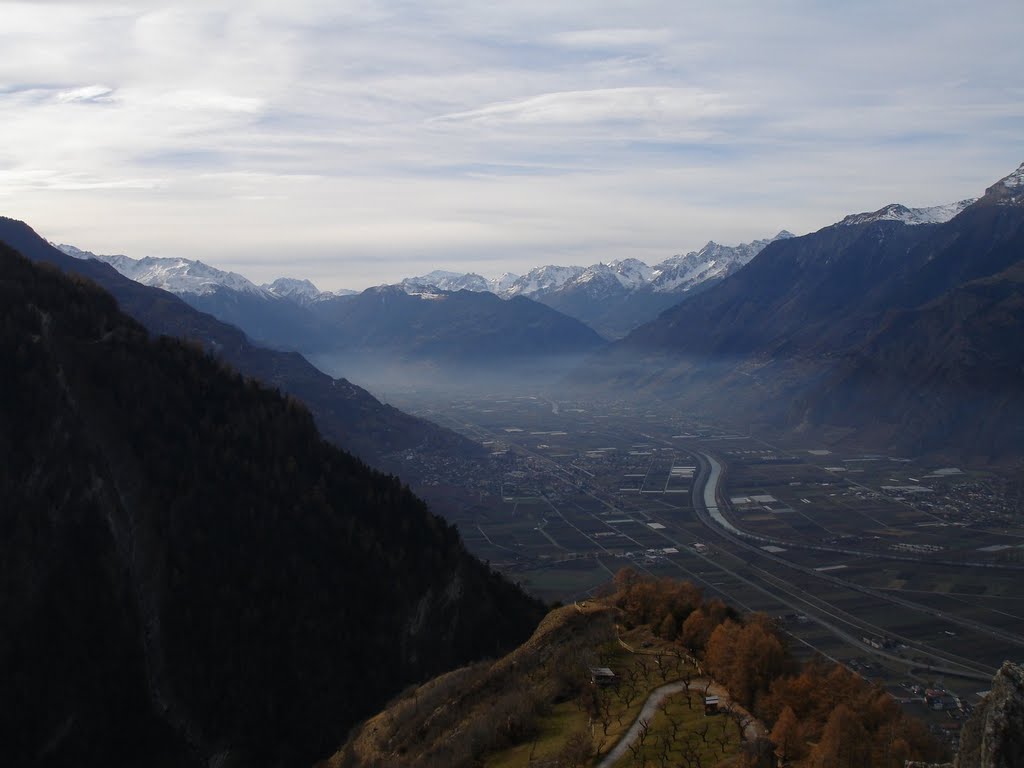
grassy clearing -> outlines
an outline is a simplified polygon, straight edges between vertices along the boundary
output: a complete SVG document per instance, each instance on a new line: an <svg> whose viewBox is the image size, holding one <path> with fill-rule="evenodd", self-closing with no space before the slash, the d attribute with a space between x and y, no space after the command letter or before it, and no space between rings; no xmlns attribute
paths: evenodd
<svg viewBox="0 0 1024 768"><path fill-rule="evenodd" d="M635 753L631 750L616 763L616 768L629 768L640 765L691 765L714 766L739 754L741 743L738 730L733 721L725 714L708 717L704 715L702 695L696 692L682 692L666 698L660 711L656 714L642 743L637 743Z"/></svg>
<svg viewBox="0 0 1024 768"><path fill-rule="evenodd" d="M590 663L610 667L621 681L615 688L584 690L579 698L555 704L540 720L537 735L531 742L520 744L491 755L484 762L485 768L527 768L532 761L552 760L563 751L572 736L582 731L589 731L597 760L615 746L635 721L652 691L664 684L697 672L679 660L672 645L653 637L647 627L623 634L623 641L635 650L631 653L616 642L594 649ZM665 709L652 720L641 754L653 761L663 752L662 743L667 739L679 743L669 750L673 757L681 760L687 748L683 745L692 743L703 765L712 765L738 752L739 741L735 726L724 715L705 719L701 692L694 690L690 695L693 705L691 709L685 693L667 698ZM628 752L619 765L631 766L635 758ZM588 695L593 696L589 708L584 701ZM591 716L596 707L599 714Z"/></svg>
<svg viewBox="0 0 1024 768"><path fill-rule="evenodd" d="M517 745L490 756L484 762L485 768L523 768L529 765L531 758L537 760L552 759L564 749L569 738L572 734L588 727L588 715L580 709L574 701L567 701L554 706L548 715L543 718L539 724L539 733L534 741Z"/></svg>
<svg viewBox="0 0 1024 768"><path fill-rule="evenodd" d="M558 598L567 595L582 595L608 581L608 572L594 561L581 563L572 563L552 565L544 568L521 571L515 574L517 581L529 587L531 591L544 597Z"/></svg>

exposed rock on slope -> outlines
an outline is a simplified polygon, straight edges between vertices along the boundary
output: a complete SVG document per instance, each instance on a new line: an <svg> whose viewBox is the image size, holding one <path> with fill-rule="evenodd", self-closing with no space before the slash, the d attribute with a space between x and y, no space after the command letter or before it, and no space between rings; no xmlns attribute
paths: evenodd
<svg viewBox="0 0 1024 768"><path fill-rule="evenodd" d="M1007 661L995 676L990 693L965 724L961 733L960 751L955 763L956 768L1019 768L1024 765L1024 666Z"/></svg>

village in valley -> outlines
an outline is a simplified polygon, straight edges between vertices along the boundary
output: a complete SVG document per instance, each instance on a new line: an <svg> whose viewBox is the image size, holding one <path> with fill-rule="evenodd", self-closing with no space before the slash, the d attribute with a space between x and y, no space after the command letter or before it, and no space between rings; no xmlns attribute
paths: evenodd
<svg viewBox="0 0 1024 768"><path fill-rule="evenodd" d="M884 687L907 711L925 718L934 732L955 743L960 726L1004 658L1014 658L1024 646L1024 599L1016 588L1024 567L1024 499L1020 482L994 473L976 473L906 457L864 453L848 454L820 446L781 446L753 434L722 429L690 415L526 396L401 404L481 443L489 454L483 459L450 458L432 467L421 456L409 454L430 502L457 510L455 521L470 550L541 598L556 601L582 600L601 592L620 568L688 581L740 610L766 613L785 631L795 656L831 660Z"/></svg>

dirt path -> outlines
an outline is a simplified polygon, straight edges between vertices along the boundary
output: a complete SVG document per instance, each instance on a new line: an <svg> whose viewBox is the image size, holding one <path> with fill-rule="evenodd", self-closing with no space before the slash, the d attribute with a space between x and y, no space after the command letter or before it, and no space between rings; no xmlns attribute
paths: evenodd
<svg viewBox="0 0 1024 768"><path fill-rule="evenodd" d="M597 768L610 768L621 759L628 749L637 739L643 726L642 721L651 722L663 700L670 695L683 691L686 687L681 680L660 686L652 691L645 702L637 718L620 740L604 758L597 764ZM724 687L705 678L693 678L690 683L690 691L703 693L706 685L706 695L718 696L722 707L730 704L728 692ZM730 705L749 720L744 730L744 740L753 741L765 734L764 726L756 720L744 709L735 704Z"/></svg>

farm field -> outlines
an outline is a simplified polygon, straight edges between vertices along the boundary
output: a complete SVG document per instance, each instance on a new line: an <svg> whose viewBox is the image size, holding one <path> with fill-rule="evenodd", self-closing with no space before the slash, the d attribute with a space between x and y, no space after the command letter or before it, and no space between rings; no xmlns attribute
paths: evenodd
<svg viewBox="0 0 1024 768"><path fill-rule="evenodd" d="M1024 570L1024 519L1019 500L999 478L940 466L921 466L906 458L867 454L841 455L819 447L782 448L705 423L692 415L524 397L495 400L479 399L432 405L420 413L479 441L493 452L489 491L481 493L480 504L456 522L471 549L545 600L581 600L600 591L618 570L628 566L649 574L690 580L741 609L769 613L781 622L797 655L820 655L849 664L883 683L942 681L967 696L1005 659L1024 655L1024 597L1016 590ZM733 535L708 519L704 500L708 455L723 467L715 498L720 513L742 536Z"/></svg>

